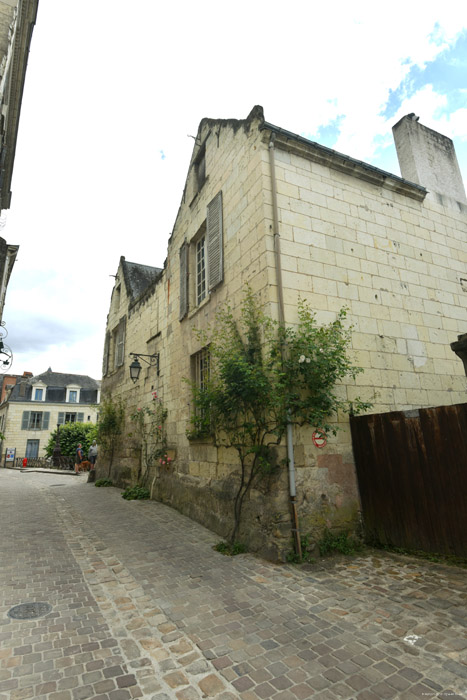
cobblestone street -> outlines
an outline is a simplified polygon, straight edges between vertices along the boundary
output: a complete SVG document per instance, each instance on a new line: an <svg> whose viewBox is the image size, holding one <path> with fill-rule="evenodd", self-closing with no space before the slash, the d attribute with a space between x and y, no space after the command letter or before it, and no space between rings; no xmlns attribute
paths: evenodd
<svg viewBox="0 0 467 700"><path fill-rule="evenodd" d="M127 700L134 698L193 700L205 697L219 700L269 698L285 700L384 699L467 698L467 593L466 570L374 551L357 557L338 558L301 568L265 562L249 554L228 558L212 550L219 537L173 510L154 501L124 501L118 489L93 487L82 475L22 472L1 469L0 668L0 700ZM8 615L12 607L29 602L49 603L52 611L35 619L16 620Z"/></svg>

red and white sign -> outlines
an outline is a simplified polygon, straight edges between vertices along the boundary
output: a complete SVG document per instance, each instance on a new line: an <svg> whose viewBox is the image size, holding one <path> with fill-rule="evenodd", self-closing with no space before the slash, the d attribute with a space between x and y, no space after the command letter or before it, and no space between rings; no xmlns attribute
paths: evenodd
<svg viewBox="0 0 467 700"><path fill-rule="evenodd" d="M314 444L317 448L321 448L325 446L327 443L327 437L324 431L320 429L317 430L312 433L312 439Z"/></svg>

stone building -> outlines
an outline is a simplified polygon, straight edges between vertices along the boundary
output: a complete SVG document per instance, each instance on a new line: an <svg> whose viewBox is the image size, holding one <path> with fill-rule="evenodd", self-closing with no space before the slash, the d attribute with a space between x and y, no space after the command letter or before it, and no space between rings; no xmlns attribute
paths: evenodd
<svg viewBox="0 0 467 700"><path fill-rule="evenodd" d="M1 109L0 136L0 210L9 209L11 201L11 184L24 86L30 46L38 8L38 0L0 0L0 105Z"/></svg>
<svg viewBox="0 0 467 700"><path fill-rule="evenodd" d="M31 41L37 14L38 0L0 0L0 211L11 208L11 187L24 85ZM19 246L6 243L6 239L0 238L0 323L2 322L6 291ZM2 342L6 332L1 328L0 333L0 370L9 369L11 365L11 350Z"/></svg>
<svg viewBox="0 0 467 700"><path fill-rule="evenodd" d="M25 372L22 377L13 375L4 377L5 396L0 405L0 431L5 437L1 447L4 456L6 448L15 449L16 457L25 457L32 459L45 456L44 450L52 433L58 425L63 425L70 422L97 422L98 406L100 399L100 383L89 376L54 372L49 368L45 373L34 376L29 372Z"/></svg>
<svg viewBox="0 0 467 700"><path fill-rule="evenodd" d="M184 377L201 381L208 354L194 330L205 328L226 300L237 313L247 283L268 313L278 320L282 311L286 324L296 323L298 297L308 302L320 322L331 322L342 305L349 308L354 361L366 371L339 388L350 401L357 396L373 403L373 412L465 402L466 385L462 364L449 345L467 327L467 203L451 140L421 125L415 115L406 116L393 128L403 177L381 170L266 122L261 107L255 107L245 120L201 120L186 183L163 268L120 261L108 316L102 394L125 400L129 412L148 404L155 390L168 410L167 433L173 459L169 468L152 465L149 481L153 497L172 505L225 537L232 528L232 501L238 467L234 455L205 442L187 440L192 398ZM318 536L324 526L354 529L359 521L359 501L347 418L339 416L341 430L320 449L312 442L312 430L296 429L293 436L298 512L301 530ZM290 522L287 472L283 469L270 489L254 488L246 506L240 539L267 556L281 558L290 546ZM122 485L134 482L138 473L138 446L130 437L114 468L114 478ZM151 356L134 386L129 377L130 352Z"/></svg>

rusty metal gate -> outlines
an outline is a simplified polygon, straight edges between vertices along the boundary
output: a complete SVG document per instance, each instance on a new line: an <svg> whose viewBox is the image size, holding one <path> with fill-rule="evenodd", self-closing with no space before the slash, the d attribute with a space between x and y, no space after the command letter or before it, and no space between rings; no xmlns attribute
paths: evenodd
<svg viewBox="0 0 467 700"><path fill-rule="evenodd" d="M350 421L353 447L362 506L365 533L369 542L431 552L467 556L467 404L408 411L351 417Z"/></svg>

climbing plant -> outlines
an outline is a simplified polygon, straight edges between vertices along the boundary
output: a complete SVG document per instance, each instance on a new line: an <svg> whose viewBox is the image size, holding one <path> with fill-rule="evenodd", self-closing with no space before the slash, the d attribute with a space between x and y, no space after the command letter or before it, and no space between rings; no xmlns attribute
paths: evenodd
<svg viewBox="0 0 467 700"><path fill-rule="evenodd" d="M229 540L235 542L240 526L243 503L253 484L275 468L273 446L279 444L284 436L288 423L312 426L326 432L337 432L335 417L338 411L357 413L370 406L356 398L352 404L338 393L339 382L347 377L353 378L364 370L353 365L348 356L352 329L345 329L346 310L342 309L331 324L320 326L308 305L302 300L298 306L298 324L292 327L283 326L264 314L251 291L246 289L239 318L235 318L230 306L223 307L216 316L215 324L206 333L198 332L199 339L210 350L210 376L201 384L190 381L194 406L188 438L211 438L215 444L236 450L240 466L240 477L234 500L234 524Z"/></svg>
<svg viewBox="0 0 467 700"><path fill-rule="evenodd" d="M100 449L109 458L108 477L110 478L114 457L122 446L125 421L126 409L125 403L122 398L114 399L110 396L103 398L99 408L99 415L97 441Z"/></svg>
<svg viewBox="0 0 467 700"><path fill-rule="evenodd" d="M164 464L172 460L167 454L167 443L166 422L168 413L162 401L158 396L155 390L151 396L152 396L150 405L139 407L132 413L130 417L135 427L135 432L129 435L135 438L141 450L141 462L138 477L138 481L146 482L149 472L149 467L157 463Z"/></svg>

